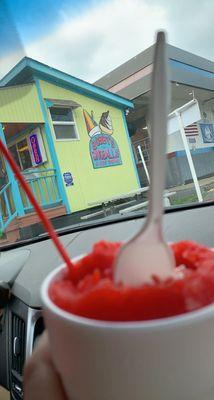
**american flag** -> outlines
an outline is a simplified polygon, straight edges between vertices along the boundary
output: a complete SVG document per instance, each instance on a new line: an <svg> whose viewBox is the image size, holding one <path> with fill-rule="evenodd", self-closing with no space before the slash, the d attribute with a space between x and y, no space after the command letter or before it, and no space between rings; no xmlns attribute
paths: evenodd
<svg viewBox="0 0 214 400"><path fill-rule="evenodd" d="M199 134L198 129L197 123L192 123L194 124L188 125L188 126L184 128L186 136L197 136Z"/></svg>

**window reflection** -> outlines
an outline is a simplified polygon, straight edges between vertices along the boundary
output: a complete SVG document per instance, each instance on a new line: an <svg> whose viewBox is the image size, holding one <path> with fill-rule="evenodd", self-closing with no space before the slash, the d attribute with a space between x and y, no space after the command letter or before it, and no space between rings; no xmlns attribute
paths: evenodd
<svg viewBox="0 0 214 400"><path fill-rule="evenodd" d="M192 121L189 125L184 125L184 129L193 164L202 196L203 201L214 200L214 96L213 91L192 87L172 82L171 87L171 112L189 103L192 99L196 99L198 103L200 111L200 116L196 121ZM178 131L168 135L167 160L166 183L166 189L176 191L175 195L171 196L170 201L170 206L190 203L199 201L196 191L195 185L182 138L180 132ZM138 172L142 186L148 184L148 180L146 177L145 165L149 170L150 151L149 116L150 91L134 99L135 108L127 116L127 120ZM142 155L140 155L139 146L141 147ZM141 161L143 156L145 164Z"/></svg>

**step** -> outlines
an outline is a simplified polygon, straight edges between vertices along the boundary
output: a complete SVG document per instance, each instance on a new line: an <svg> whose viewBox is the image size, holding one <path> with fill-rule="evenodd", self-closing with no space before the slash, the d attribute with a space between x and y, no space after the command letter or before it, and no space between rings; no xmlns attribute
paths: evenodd
<svg viewBox="0 0 214 400"><path fill-rule="evenodd" d="M20 230L23 228L30 226L39 222L40 222L40 220L37 214L38 213L33 212L21 217L16 217L9 225L6 229L5 232L4 238L0 239L0 247L17 241L20 239ZM56 207L44 210L45 214L49 219L54 218L60 216L66 215L66 210L65 206L58 206Z"/></svg>
<svg viewBox="0 0 214 400"><path fill-rule="evenodd" d="M22 228L32 225L36 223L40 222L40 218L38 217L37 213L33 212L31 213L24 215L26 216L18 217L17 219L19 227ZM49 219L64 215L66 215L66 210L65 206L58 206L56 207L44 210L45 214Z"/></svg>

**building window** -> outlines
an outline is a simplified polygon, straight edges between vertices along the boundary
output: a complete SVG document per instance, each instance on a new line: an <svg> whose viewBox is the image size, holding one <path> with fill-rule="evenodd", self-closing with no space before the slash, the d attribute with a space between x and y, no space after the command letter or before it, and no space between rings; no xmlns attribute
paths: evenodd
<svg viewBox="0 0 214 400"><path fill-rule="evenodd" d="M27 140L26 138L9 147L9 149L16 163L17 163L21 170L25 170L32 167L33 166L32 163L30 154L28 146Z"/></svg>
<svg viewBox="0 0 214 400"><path fill-rule="evenodd" d="M71 107L62 107L57 106L59 107L51 107L50 110L51 117L53 124L56 140L75 140L79 139L72 109Z"/></svg>

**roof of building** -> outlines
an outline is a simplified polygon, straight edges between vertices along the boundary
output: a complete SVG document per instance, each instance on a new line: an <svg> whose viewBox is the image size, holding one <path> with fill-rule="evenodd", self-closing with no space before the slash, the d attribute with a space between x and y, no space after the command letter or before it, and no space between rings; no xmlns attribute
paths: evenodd
<svg viewBox="0 0 214 400"><path fill-rule="evenodd" d="M71 89L75 91L108 103L114 104L116 106L122 108L133 108L133 105L131 101L116 94L111 93L105 89L98 87L85 81L70 75L64 72L37 61L28 57L24 57L0 80L0 87L19 85L21 84L33 82L36 78L45 80L54 84L57 84L67 89Z"/></svg>
<svg viewBox="0 0 214 400"><path fill-rule="evenodd" d="M96 81L95 84L100 87L107 89L126 97L126 98L133 99L143 93L150 89L150 77L151 75L154 52L154 45L153 45L113 70ZM214 90L214 62L168 44L168 54L170 61L170 68L171 80L189 85L207 88L207 89Z"/></svg>

